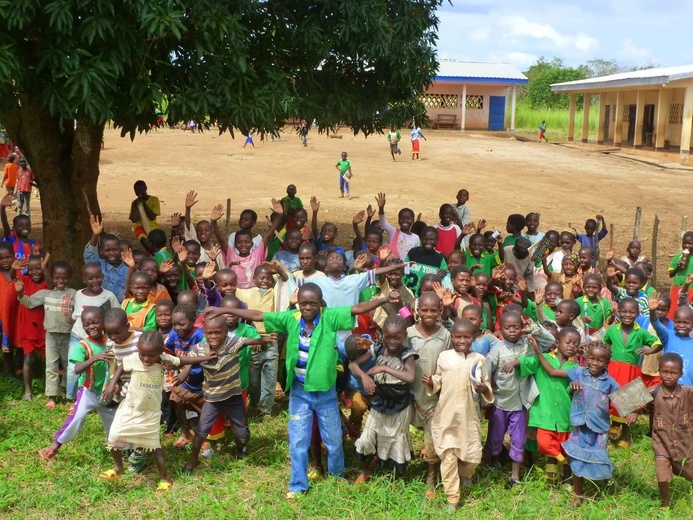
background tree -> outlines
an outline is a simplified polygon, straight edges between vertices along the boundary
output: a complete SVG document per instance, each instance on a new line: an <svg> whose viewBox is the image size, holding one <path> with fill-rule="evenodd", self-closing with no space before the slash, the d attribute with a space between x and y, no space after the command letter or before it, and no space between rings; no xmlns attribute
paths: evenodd
<svg viewBox="0 0 693 520"><path fill-rule="evenodd" d="M567 108L569 104L569 96L565 94L558 94L551 91L550 84L578 80L587 78L586 68L582 66L577 68L566 67L562 58L555 57L548 62L544 57L540 57L525 73L529 80L524 96L532 108L539 108L562 109ZM578 96L578 105L582 107L582 96Z"/></svg>
<svg viewBox="0 0 693 520"><path fill-rule="evenodd" d="M438 22L435 11L442 0L263 0L127 0L116 2L73 0L21 0L0 0L0 121L27 156L38 178L43 216L44 243L54 256L80 265L83 247L90 233L88 209L99 214L97 191L100 149L105 124L109 121L133 138L156 124L156 108L164 107L169 124L194 119L223 131L276 130L290 116L317 120L322 130L341 122L366 135L426 113L419 98L438 70L434 47Z"/></svg>

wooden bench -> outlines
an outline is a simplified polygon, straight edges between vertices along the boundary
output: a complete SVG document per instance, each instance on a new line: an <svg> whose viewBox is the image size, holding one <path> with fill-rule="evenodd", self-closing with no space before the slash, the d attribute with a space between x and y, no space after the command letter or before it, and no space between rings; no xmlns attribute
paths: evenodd
<svg viewBox="0 0 693 520"><path fill-rule="evenodd" d="M438 114L436 117L436 129L439 129L443 125L447 125L453 128L457 128L457 114Z"/></svg>

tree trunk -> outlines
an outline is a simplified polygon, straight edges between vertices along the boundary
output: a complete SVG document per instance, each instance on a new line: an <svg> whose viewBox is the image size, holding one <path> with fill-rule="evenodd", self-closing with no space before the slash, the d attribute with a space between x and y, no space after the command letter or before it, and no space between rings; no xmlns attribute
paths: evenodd
<svg viewBox="0 0 693 520"><path fill-rule="evenodd" d="M97 185L99 174L99 159L105 124L95 125L79 120L75 129L74 120L63 120L50 116L48 110L41 107L38 100L22 100L22 105L11 113L0 116L9 134L26 156L35 174L40 193L40 201L43 218L43 249L50 253L52 261L61 260L68 261L74 270L73 283L81 279L80 270L83 263L83 250L91 235L90 213L101 215L97 197Z"/></svg>

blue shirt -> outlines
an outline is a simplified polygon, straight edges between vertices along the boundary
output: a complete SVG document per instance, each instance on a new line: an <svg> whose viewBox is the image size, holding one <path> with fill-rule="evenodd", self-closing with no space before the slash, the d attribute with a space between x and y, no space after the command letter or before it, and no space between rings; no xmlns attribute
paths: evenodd
<svg viewBox="0 0 693 520"><path fill-rule="evenodd" d="M359 303L359 299L360 293L371 285L375 285L377 281L374 269L364 273L348 275L336 280L329 276L319 277L315 277L308 279L298 279L296 284L300 287L306 283L313 283L317 285L321 288L323 295L323 299L328 308L343 306L353 306Z"/></svg>
<svg viewBox="0 0 693 520"><path fill-rule="evenodd" d="M673 321L669 321L670 327L664 325L658 320L651 321L651 323L657 335L662 343L664 353L675 353L680 355L683 359L683 372L682 376L677 382L683 386L693 386L693 375L689 369L693 364L693 338L686 336L679 336L673 329Z"/></svg>
<svg viewBox="0 0 693 520"><path fill-rule="evenodd" d="M571 382L576 381L582 383L583 389L573 394L570 416L571 425L575 427L586 425L591 430L596 433L608 433L610 426L610 416L609 412L610 400L608 395L619 388L618 384L606 371L596 378L591 375L588 368L577 367L567 370L567 375Z"/></svg>
<svg viewBox="0 0 693 520"><path fill-rule="evenodd" d="M349 369L349 365L350 361L347 356L343 342L338 342L337 347L340 357L340 361L343 365L344 369L344 375L342 379L345 383L346 389L352 390L360 393L366 396L366 392L363 386L361 378L354 375ZM371 358L359 366L365 372L366 372L375 365L376 360L375 358Z"/></svg>
<svg viewBox="0 0 693 520"><path fill-rule="evenodd" d="M346 265L346 256L345 252L343 248L339 246L330 247L325 244L321 235L314 240L314 244L318 252L324 251L331 252L336 252L341 254L344 259Z"/></svg>
<svg viewBox="0 0 693 520"><path fill-rule="evenodd" d="M102 287L113 293L121 304L123 302L125 290L125 285L128 269L127 265L121 261L120 265L116 267L108 263L106 260L99 258L97 247L87 243L84 252L84 261L98 263L101 267L104 278Z"/></svg>
<svg viewBox="0 0 693 520"><path fill-rule="evenodd" d="M476 338L473 343L471 349L474 352L476 352L486 357L490 351L493 347L499 343L493 335L489 333L490 334L483 334L480 338Z"/></svg>
<svg viewBox="0 0 693 520"><path fill-rule="evenodd" d="M298 253L292 253L288 251L277 251L271 260L277 260L289 273L301 269Z"/></svg>
<svg viewBox="0 0 693 520"><path fill-rule="evenodd" d="M189 355L192 346L204 341L204 331L199 328L194 328L190 336L182 339L175 330L171 331L165 344L166 349L178 357ZM203 368L199 363L191 366L187 381L179 385L184 388L198 394L202 394L203 374Z"/></svg>
<svg viewBox="0 0 693 520"><path fill-rule="evenodd" d="M603 240L607 236L608 232L607 229L602 229L595 235L589 236L585 234L578 234L577 239L580 243L582 248L587 247L591 247L596 249L597 245L597 237L599 242Z"/></svg>

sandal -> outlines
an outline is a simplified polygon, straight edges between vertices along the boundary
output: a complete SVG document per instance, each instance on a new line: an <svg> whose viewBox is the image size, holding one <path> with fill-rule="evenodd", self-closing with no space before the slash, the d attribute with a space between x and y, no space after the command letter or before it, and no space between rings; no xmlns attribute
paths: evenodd
<svg viewBox="0 0 693 520"><path fill-rule="evenodd" d="M321 479L322 478L322 474L319 470L315 468L311 468L308 473L307 476L310 481L317 481Z"/></svg>
<svg viewBox="0 0 693 520"><path fill-rule="evenodd" d="M622 425L618 424L615 424L610 427L608 434L609 438L613 441L616 441L620 439L622 434Z"/></svg>
<svg viewBox="0 0 693 520"><path fill-rule="evenodd" d="M302 494L298 492L294 492L288 491L285 496L290 505L295 506L297 502L300 498Z"/></svg>
<svg viewBox="0 0 693 520"><path fill-rule="evenodd" d="M156 488L155 493L159 494L163 493L167 493L171 491L172 486L172 482L164 480L160 480L157 484Z"/></svg>
<svg viewBox="0 0 693 520"><path fill-rule="evenodd" d="M624 438L624 439L619 440L616 445L619 448L627 448L630 446L631 442L631 441Z"/></svg>
<svg viewBox="0 0 693 520"><path fill-rule="evenodd" d="M121 475L117 473L114 469L110 469L99 474L100 478L111 481L116 481L120 479Z"/></svg>
<svg viewBox="0 0 693 520"><path fill-rule="evenodd" d="M510 489L512 489L516 487L521 484L521 481L518 480L512 477L509 477L508 481Z"/></svg>
<svg viewBox="0 0 693 520"><path fill-rule="evenodd" d="M545 468L545 473L548 480L552 481L556 481L559 477L560 472L558 464L552 463L548 463Z"/></svg>
<svg viewBox="0 0 693 520"><path fill-rule="evenodd" d="M54 451L50 446L42 448L38 452L38 454L40 458L46 461L52 461L55 457L57 455L57 451Z"/></svg>
<svg viewBox="0 0 693 520"><path fill-rule="evenodd" d="M361 472L357 478L354 484L359 485L367 483L370 479L372 475L368 473L364 472Z"/></svg>

